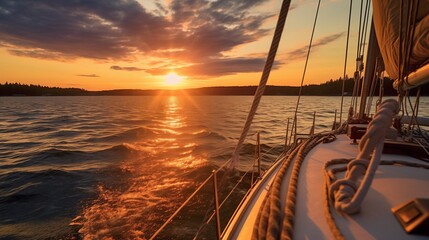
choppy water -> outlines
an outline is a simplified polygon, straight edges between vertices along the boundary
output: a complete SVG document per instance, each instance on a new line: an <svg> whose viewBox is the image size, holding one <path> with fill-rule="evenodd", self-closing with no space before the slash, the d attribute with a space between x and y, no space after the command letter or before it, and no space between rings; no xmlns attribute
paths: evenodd
<svg viewBox="0 0 429 240"><path fill-rule="evenodd" d="M147 239L210 173L230 157L243 126L252 98L239 96L194 96L158 97L135 96L131 97L22 97L0 98L0 238L11 239L83 238L90 239ZM263 146L263 152L273 148L264 158L265 166L283 149L286 119L293 116L297 97L265 97L262 101L250 135L260 130ZM299 118L306 123L300 126L299 131L307 131L312 122L313 111L317 111L316 120L316 131L327 130L332 126L335 109L339 109L340 97L302 97ZM254 134L244 146L242 165L251 165L255 139ZM169 238L180 236L172 234Z"/></svg>

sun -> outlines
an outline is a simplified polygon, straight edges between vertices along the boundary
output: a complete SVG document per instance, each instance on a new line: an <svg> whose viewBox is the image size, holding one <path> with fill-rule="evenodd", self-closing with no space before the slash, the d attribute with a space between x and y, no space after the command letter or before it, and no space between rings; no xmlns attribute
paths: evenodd
<svg viewBox="0 0 429 240"><path fill-rule="evenodd" d="M174 86L172 85L177 85L182 81L183 77L176 74L177 73L172 72L164 76L165 80L165 84L167 85Z"/></svg>

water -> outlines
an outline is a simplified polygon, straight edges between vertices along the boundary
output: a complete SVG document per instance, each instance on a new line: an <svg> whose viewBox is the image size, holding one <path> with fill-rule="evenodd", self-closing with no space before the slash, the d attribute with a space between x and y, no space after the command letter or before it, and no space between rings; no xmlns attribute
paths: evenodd
<svg viewBox="0 0 429 240"><path fill-rule="evenodd" d="M239 136L252 100L249 96L163 96L155 97L141 96L107 97L22 97L0 98L0 238L13 239L68 239L72 238L101 239L147 239L212 171L229 159ZM268 166L283 147L287 118L291 118L295 109L296 97L263 97L248 140L244 146L241 159L243 169L253 164L255 132L261 132L264 156L264 167ZM317 111L316 120L316 131L329 130L332 125L335 109L339 109L340 97L302 97L299 118L304 124L299 125L298 131L308 133L312 123L313 111ZM196 225L187 229L191 234L202 220L196 220ZM168 238L175 238L179 235L170 234Z"/></svg>

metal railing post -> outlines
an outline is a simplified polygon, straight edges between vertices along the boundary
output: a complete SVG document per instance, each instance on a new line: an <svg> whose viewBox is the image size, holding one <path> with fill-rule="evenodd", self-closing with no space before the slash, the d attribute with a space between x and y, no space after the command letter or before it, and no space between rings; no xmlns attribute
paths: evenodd
<svg viewBox="0 0 429 240"><path fill-rule="evenodd" d="M336 130L337 129L337 125L336 121L337 117L337 109L335 109L334 117L334 121L333 125L332 130ZM341 122L340 123L341 125Z"/></svg>
<svg viewBox="0 0 429 240"><path fill-rule="evenodd" d="M296 135L296 122L297 118L296 113L292 122L290 133L289 140L289 145L293 146L295 145Z"/></svg>
<svg viewBox="0 0 429 240"><path fill-rule="evenodd" d="M260 134L258 131L257 136L257 151L258 167L258 177L261 177L261 154L260 139Z"/></svg>
<svg viewBox="0 0 429 240"><path fill-rule="evenodd" d="M290 118L288 118L287 121L286 133L285 140L285 150L287 148L288 144L288 140L289 128L289 124Z"/></svg>
<svg viewBox="0 0 429 240"><path fill-rule="evenodd" d="M310 135L313 136L315 131L315 121L316 113L314 110L313 115L313 123L310 131Z"/></svg>
<svg viewBox="0 0 429 240"><path fill-rule="evenodd" d="M217 175L215 169L213 172L214 193L215 207L216 223L217 235L217 239L220 239L221 237L221 227L220 223L219 206L219 202L217 186Z"/></svg>

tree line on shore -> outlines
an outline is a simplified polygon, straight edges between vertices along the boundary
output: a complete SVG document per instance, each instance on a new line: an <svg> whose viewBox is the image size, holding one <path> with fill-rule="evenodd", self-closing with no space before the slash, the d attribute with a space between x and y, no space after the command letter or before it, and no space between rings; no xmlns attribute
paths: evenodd
<svg viewBox="0 0 429 240"><path fill-rule="evenodd" d="M101 96L112 95L127 96L146 95L150 96L155 95L178 95L182 94L195 95L253 95L258 86L231 86L209 87L191 89L173 90L148 90L126 89L95 91L90 91L79 88L68 88L50 87L30 84L10 83L0 84L0 96ZM331 80L321 84L314 84L302 86L302 95L315 96L337 96L341 95L343 82L341 78L336 80ZM264 95L290 95L294 96L299 94L300 88L295 86L272 86L268 85L265 90ZM385 78L383 82L383 89L384 95L393 96L397 95L396 90L392 88L393 79ZM354 84L354 79L346 79L344 82L345 95L352 95ZM425 96L429 96L429 85L421 87L421 95ZM378 95L380 87L378 83L375 89L374 94Z"/></svg>

